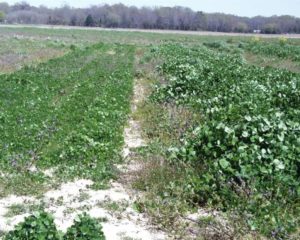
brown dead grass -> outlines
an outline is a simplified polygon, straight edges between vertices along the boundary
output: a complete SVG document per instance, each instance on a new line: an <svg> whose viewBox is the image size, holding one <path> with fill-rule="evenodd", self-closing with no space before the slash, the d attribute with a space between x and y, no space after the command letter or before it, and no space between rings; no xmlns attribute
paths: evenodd
<svg viewBox="0 0 300 240"><path fill-rule="evenodd" d="M300 73L300 63L298 62L293 61L290 59L281 59L277 57L269 57L246 52L244 55L244 57L248 63L256 66L265 67L272 67L281 69L285 69L291 71L291 72Z"/></svg>
<svg viewBox="0 0 300 240"><path fill-rule="evenodd" d="M30 52L30 54L20 54L11 52L4 54L3 53L0 57L0 73L10 73L20 69L24 66L27 65L34 65L39 63L44 62L50 59L55 58L62 56L66 53L64 50L52 49L41 49L39 50Z"/></svg>

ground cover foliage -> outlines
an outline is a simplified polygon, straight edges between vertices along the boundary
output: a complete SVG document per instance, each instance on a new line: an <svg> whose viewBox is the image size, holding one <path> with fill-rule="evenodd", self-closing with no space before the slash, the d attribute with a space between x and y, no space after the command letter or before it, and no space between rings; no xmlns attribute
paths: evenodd
<svg viewBox="0 0 300 240"><path fill-rule="evenodd" d="M123 128L130 110L129 106L132 89L132 77L133 47L117 45L97 44L82 50L75 50L63 57L51 60L35 67L25 67L21 70L11 74L1 75L0 80L1 89L0 96L0 123L1 135L0 142L1 148L0 152L1 166L2 171L22 173L26 173L30 167L35 166L42 168L58 167L58 174L65 178L76 176L89 178L99 182L112 177L112 159L120 159L120 152L123 142ZM118 51L118 55L113 54Z"/></svg>
<svg viewBox="0 0 300 240"><path fill-rule="evenodd" d="M242 217L249 229L258 231L266 236L278 239L289 238L293 232L299 230L299 196L300 192L299 183L300 126L299 122L300 112L300 78L297 74L284 70L251 66L246 64L240 54L215 52L204 47L189 47L177 44L167 44L152 49L153 55L164 60L158 69L164 79L163 84L159 84L151 97L152 101L161 104L172 104L193 108L201 118L197 126L193 126L186 130L179 144L171 146L168 151L168 158L172 164L185 163L190 166L186 171L186 187L190 192L194 192L193 202L201 206L209 205L223 211L232 212Z"/></svg>
<svg viewBox="0 0 300 240"><path fill-rule="evenodd" d="M272 41L265 41L257 36L247 40L235 41L238 39L229 39L221 41L220 40L203 42L203 45L209 48L219 50L217 51L236 53L248 52L259 56L276 57L279 59L287 59L295 62L299 62L300 58L300 45L296 42L292 42L291 40L284 37L281 37L277 39L273 39Z"/></svg>
<svg viewBox="0 0 300 240"><path fill-rule="evenodd" d="M300 61L300 46L296 45L290 44L286 38L280 38L278 42L271 42L273 43L262 41L258 38L253 38L252 41L249 41L243 44L243 43L239 45L239 47L255 54L261 55L263 54L269 56L274 56L278 57L282 59L290 59L294 61Z"/></svg>
<svg viewBox="0 0 300 240"><path fill-rule="evenodd" d="M5 237L4 240L82 240L104 240L105 238L101 226L96 219L91 218L90 216L85 213L76 217L72 226L70 226L65 234L57 230L54 221L53 217L49 214L43 211L37 212L32 215L28 217L21 223L16 226L14 230L10 231Z"/></svg>
<svg viewBox="0 0 300 240"><path fill-rule="evenodd" d="M141 190L152 193L147 202L137 202L135 207L140 211L146 211L156 217L156 222L162 222L163 227L179 228L174 222L179 219L179 213L204 207L229 213L243 228L237 237L248 231L260 232L269 238L284 239L297 239L299 232L299 102L299 75L280 69L249 66L242 55L249 52L255 56L274 57L279 60L288 59L297 63L298 47L296 41L280 39L271 40L218 37L204 37L161 34L72 30L18 29L18 33L28 39L32 36L42 41L48 39L65 39L67 47L62 47L66 55L35 66L25 67L15 73L0 75L0 197L12 193L33 196L46 190L43 184L50 179L42 173L29 170L36 165L40 170L54 168L58 183L79 177L95 180L95 187L102 187L105 182L114 176L113 163L121 159L120 154L123 143L123 128L127 118L132 91L134 46L114 44L109 42L130 43L140 46L147 53L142 60L146 69L137 66L136 77L146 85L152 85L146 92L150 92L156 81L152 66L146 64L152 59L158 66L160 83L148 101L142 103L136 117L142 122L143 137L155 140L138 152L147 163L135 186ZM83 239L81 229L92 238L99 226L93 219L83 214L64 237ZM56 231L49 215L39 214L38 220L33 216L25 222L37 221L41 230L46 223L55 240ZM17 30L6 28L1 30L5 36L13 35ZM24 223L17 234L26 233L29 225ZM11 43L24 47L23 41L16 39ZM200 221L216 225L216 220L204 219ZM146 45L151 44L152 51L148 54ZM107 43L86 46L101 41ZM157 46L162 43L177 43ZM91 228L87 229L85 223L90 224ZM221 233L215 239L223 238ZM187 236L184 232L179 239ZM150 70L149 76L143 74ZM169 163L164 165L165 158Z"/></svg>

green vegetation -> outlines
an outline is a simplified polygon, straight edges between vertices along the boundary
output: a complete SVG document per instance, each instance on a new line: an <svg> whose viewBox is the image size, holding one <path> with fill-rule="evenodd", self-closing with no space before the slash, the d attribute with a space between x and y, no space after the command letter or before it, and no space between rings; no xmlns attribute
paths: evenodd
<svg viewBox="0 0 300 240"><path fill-rule="evenodd" d="M180 45L166 45L153 49L153 54L165 60L159 70L167 82L157 88L151 97L152 101L165 104L174 104L191 108L202 118L196 126L192 126L183 133L180 144L170 147L168 157L171 164L183 163L186 168L185 181L183 188L193 193L193 204L214 206L223 211L236 211L244 218L250 229L259 231L268 236L278 238L285 238L299 226L299 210L298 203L300 191L299 182L300 127L299 122L300 113L299 109L300 89L299 75L287 71L276 69L261 68L247 65L239 55L213 52L204 48L188 47ZM172 196L168 186L161 191L168 191ZM176 181L170 183L176 186Z"/></svg>
<svg viewBox="0 0 300 240"><path fill-rule="evenodd" d="M14 230L10 232L5 236L4 240L38 240L42 239L47 240L60 240L61 238L60 234L57 230L55 225L53 217L48 214L44 212L36 212L35 214L31 216L26 218L25 221L16 226Z"/></svg>
<svg viewBox="0 0 300 240"><path fill-rule="evenodd" d="M15 204L11 206L10 205L9 211L4 215L7 217L9 217L17 215L23 214L27 212L26 206L21 204Z"/></svg>
<svg viewBox="0 0 300 240"><path fill-rule="evenodd" d="M134 72L138 82L143 87L146 100L138 104L138 110L131 116L142 124L142 134L148 145L135 150L130 157L140 162L142 166L131 179L134 188L145 192L145 197L134 202L133 207L137 212L145 212L161 227L175 232L179 239L184 239L187 230L179 221L187 214L201 208L213 210L225 216L233 230L224 235L242 239L248 234L258 238L262 236L272 239L297 239L299 234L300 214L299 201L300 111L299 40L271 39L250 39L245 37L201 36L150 33L79 30L22 29L0 28L0 52L4 60L8 56L27 56L14 59L10 62L0 61L0 130L0 197L11 194L39 196L48 189L77 178L90 179L94 181L93 189L103 188L116 174L114 164L122 161L121 151L124 143L124 126L127 122L132 94ZM100 224L86 214L79 216L64 236L56 230L52 216L42 212L28 218L4 239L69 239L104 239ZM200 229L221 229L214 237L218 240L226 228L220 222L219 216L205 215L194 220ZM105 201L97 204L117 216L128 207L128 203ZM7 217L35 211L41 206L14 204L8 210ZM78 200L83 203L90 196L83 191ZM47 175L44 170L54 170L54 175ZM74 208L68 208L65 213L73 212Z"/></svg>
<svg viewBox="0 0 300 240"><path fill-rule="evenodd" d="M132 79L133 47L98 44L83 50L76 50L63 57L52 60L34 67L26 67L19 71L12 74L0 76L1 94L0 92L1 123L0 127L2 134L0 141L1 148L0 152L1 166L2 170L24 174L31 165L46 168L59 165L58 174L65 178L75 176L91 178L98 184L112 176L112 159L118 160L123 141L123 127L126 121L132 89ZM108 50L113 50L120 55L110 55Z"/></svg>
<svg viewBox="0 0 300 240"><path fill-rule="evenodd" d="M101 225L99 224L97 220L92 218L85 213L79 216L74 220L74 224L68 228L67 233L64 235L56 229L53 217L47 213L42 211L43 212L37 212L33 215L26 218L23 222L16 226L14 230L10 232L5 236L4 240L55 240L94 240L105 240Z"/></svg>
<svg viewBox="0 0 300 240"><path fill-rule="evenodd" d="M300 62L296 62L289 59L282 59L274 56L274 57L267 56L254 54L250 52L245 52L243 55L243 56L247 62L248 63L253 65L262 67L266 67L270 66L274 68L285 69L291 71L291 72L300 73Z"/></svg>
<svg viewBox="0 0 300 240"><path fill-rule="evenodd" d="M75 219L74 223L67 231L67 232L64 237L65 240L105 240L104 234L103 234L101 225L94 219L84 213L85 214L81 215L76 219Z"/></svg>
<svg viewBox="0 0 300 240"><path fill-rule="evenodd" d="M84 25L90 27L94 26L95 24L95 22L92 16L92 15L89 14L86 18L85 23Z"/></svg>
<svg viewBox="0 0 300 240"><path fill-rule="evenodd" d="M263 41L252 41L245 43L240 44L239 47L251 52L255 54L261 55L274 56L278 57L282 59L290 59L294 61L300 61L300 46L290 44L283 38L277 42L271 43Z"/></svg>
<svg viewBox="0 0 300 240"><path fill-rule="evenodd" d="M289 39L282 37L278 39L272 39L267 41L257 37L255 37L248 40L235 38L235 39L232 38L225 41L223 40L213 41L213 38L209 41L203 43L203 45L218 52L230 53L235 54L239 54L244 57L247 62L254 65L266 67L269 66L276 68L286 69L287 70L298 73L300 72L300 66L299 55L300 51L299 44L291 39Z"/></svg>
<svg viewBox="0 0 300 240"><path fill-rule="evenodd" d="M29 204L14 204L10 206L8 212L4 215L9 218L17 215L21 215L27 213L31 213L35 211L36 210L40 209L42 207L41 205Z"/></svg>

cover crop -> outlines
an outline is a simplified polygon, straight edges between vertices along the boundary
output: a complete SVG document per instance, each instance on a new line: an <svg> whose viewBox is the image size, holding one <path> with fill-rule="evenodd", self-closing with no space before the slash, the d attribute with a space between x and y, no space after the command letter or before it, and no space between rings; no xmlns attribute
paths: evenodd
<svg viewBox="0 0 300 240"><path fill-rule="evenodd" d="M179 105L185 105L192 106L202 119L198 126L186 132L181 145L170 148L170 158L174 161L181 161L188 162L195 170L187 180L187 184L191 185L197 196L195 201L200 204L211 204L225 211L234 211L238 210L252 230L258 229L264 234L277 238L287 238L289 233L297 230L299 226L300 164L299 160L300 152L300 79L299 75L283 70L250 66L243 62L242 58L238 55L214 52L204 47L187 47L179 45L164 45L153 50L155 56L160 56L165 62L158 68L168 83L158 86L152 96L152 100L163 103L174 102Z"/></svg>
<svg viewBox="0 0 300 240"><path fill-rule="evenodd" d="M59 166L59 171L66 176L74 176L89 177L95 180L102 180L110 177L112 161L118 158L123 142L123 128L127 118L132 90L133 47L129 46L97 44L82 50L76 50L65 56L47 62L34 67L26 67L15 73L0 76L0 164L2 170L23 172L32 165L43 167ZM119 53L114 55L108 53L112 50Z"/></svg>

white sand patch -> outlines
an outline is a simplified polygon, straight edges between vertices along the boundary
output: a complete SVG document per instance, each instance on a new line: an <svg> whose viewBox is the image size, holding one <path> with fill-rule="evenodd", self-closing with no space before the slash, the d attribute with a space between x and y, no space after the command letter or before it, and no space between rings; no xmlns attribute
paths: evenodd
<svg viewBox="0 0 300 240"><path fill-rule="evenodd" d="M35 198L31 197L23 196L19 196L11 195L5 198L0 199L0 209L3 208L7 208L13 205L18 204L23 204L34 203L36 201Z"/></svg>
<svg viewBox="0 0 300 240"><path fill-rule="evenodd" d="M152 225L150 227L146 216L140 213L137 213L132 207L135 201L131 198L129 206L124 213L128 217L116 222L115 226L108 222L103 224L104 232L110 233L110 235L106 234L108 240L131 238L136 239L149 240L156 239L158 240L167 239L166 233L154 229ZM130 118L128 124L124 131L124 141L123 156L126 160L127 164L117 165L117 168L124 174L128 176L131 174L135 174L138 169L142 168L142 166L131 158L131 153L134 148L138 148L144 146L146 146L146 142L142 139L141 132L141 128L140 123L132 118ZM132 102L131 109L132 113L137 112L138 104L144 100L145 96L143 87L139 80L135 78L134 90L134 94ZM137 197L135 192L128 190L128 191L132 197Z"/></svg>
<svg viewBox="0 0 300 240"><path fill-rule="evenodd" d="M123 150L123 154L124 158L127 158L131 152L130 149L145 146L145 142L144 141L141 137L140 130L140 124L136 121L132 119L130 119L129 121L129 125L127 128L126 127L124 132L125 138L125 145Z"/></svg>
<svg viewBox="0 0 300 240"><path fill-rule="evenodd" d="M0 221L0 225L1 227L0 231L7 232L5 231L10 231L14 229L14 226L24 221L24 219L30 215L31 214L25 213L27 214L18 215L8 219L6 219L3 221L1 221L2 219Z"/></svg>
<svg viewBox="0 0 300 240"><path fill-rule="evenodd" d="M128 158L130 153L130 149L141 147L146 145L145 141L142 139L141 134L141 127L139 122L131 118L130 118L128 123L128 127L125 128L124 132L124 136L125 144L123 150L123 156L124 158ZM135 80L134 90L134 94L132 102L131 109L132 113L136 113L137 109L139 103L144 100L145 96L144 95L144 91L143 86L137 81L139 80Z"/></svg>
<svg viewBox="0 0 300 240"><path fill-rule="evenodd" d="M33 165L29 167L28 170L29 171L33 173L39 172L38 171L38 170L36 166L34 165Z"/></svg>
<svg viewBox="0 0 300 240"><path fill-rule="evenodd" d="M93 184L94 183L90 180L86 180L82 179L83 180L78 180L74 182L71 182L63 184L59 189L50 191L45 194L45 199L52 200L56 200L61 197L65 199L68 199L68 201L72 201L74 197L79 195L80 191L87 189L87 187Z"/></svg>
<svg viewBox="0 0 300 240"><path fill-rule="evenodd" d="M88 188L94 183L89 180L85 180L81 179L71 183L63 184L59 189L50 191L45 194L44 202L45 202L47 206L46 211L52 213L55 219L55 223L59 230L66 231L73 223L74 218L80 213L87 212L90 216L108 220L102 224L104 233L107 239L122 239L125 237L129 237L135 239L165 239L162 234L159 234L152 230L147 225L147 220L144 216L133 209L134 200L126 191L123 185L117 182L111 182L110 188L103 190L93 190ZM126 209L118 211L119 210L113 211L106 206L110 204L115 204L120 207L125 204L127 205ZM82 197L86 197L83 200Z"/></svg>
<svg viewBox="0 0 300 240"><path fill-rule="evenodd" d="M56 168L49 168L51 169L47 169L43 171L43 174L46 176L51 178L55 176L54 175L56 170Z"/></svg>
<svg viewBox="0 0 300 240"><path fill-rule="evenodd" d="M131 221L129 220L121 220L118 225L113 225L108 223L104 223L103 226L103 230L105 234L107 240L124 239L128 238L132 239L151 240L156 240L165 239L164 235L151 232L148 229L141 227L138 226Z"/></svg>
<svg viewBox="0 0 300 240"><path fill-rule="evenodd" d="M94 183L90 180L80 179L73 182L62 184L58 189L47 191L42 199L45 205L45 210L53 215L55 223L58 229L64 232L72 225L76 216L86 211L92 217L108 220L102 224L104 233L107 239L112 239L117 240L126 237L136 239L165 239L162 235L151 229L147 224L147 220L143 214L136 212L133 208L134 200L127 192L125 188L121 183L111 181L110 188L103 190L93 190L89 187ZM32 197L19 197L12 195L0 200L0 231L6 232L12 230L14 226L23 221L29 214L23 214L14 216L9 218L5 216L10 206L17 204L35 204L40 201ZM114 210L108 207L109 204L114 204L118 206L126 205L125 209L122 208Z"/></svg>
<svg viewBox="0 0 300 240"><path fill-rule="evenodd" d="M36 201L36 199L32 197L20 196L11 195L7 197L0 199L0 231L5 232L12 230L14 226L23 221L26 216L28 216L28 214L23 214L11 217L6 217L7 212L8 212L10 207L14 205L21 204L34 204Z"/></svg>

